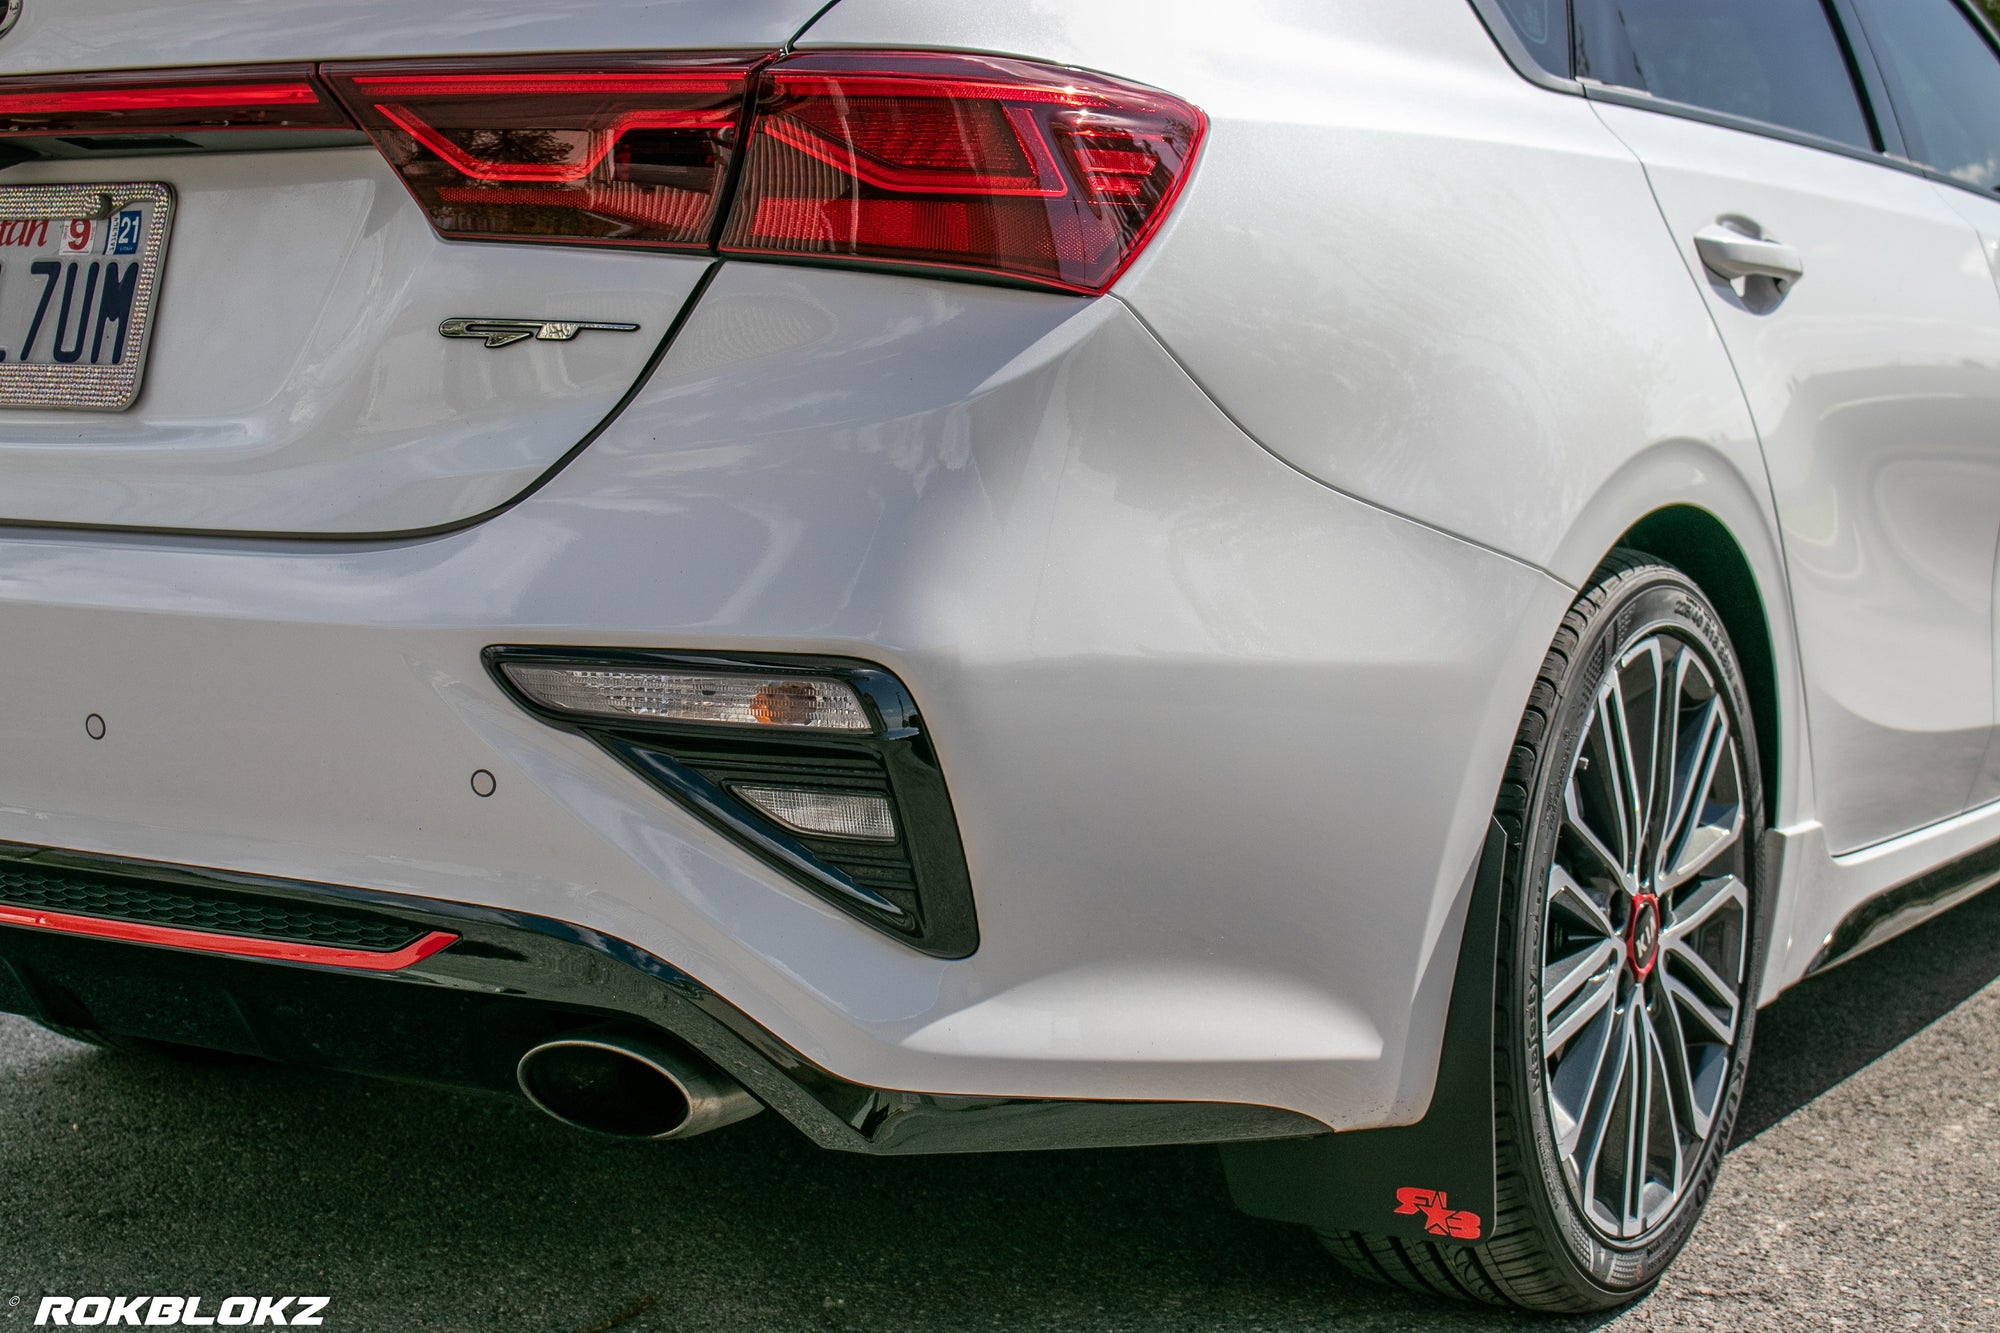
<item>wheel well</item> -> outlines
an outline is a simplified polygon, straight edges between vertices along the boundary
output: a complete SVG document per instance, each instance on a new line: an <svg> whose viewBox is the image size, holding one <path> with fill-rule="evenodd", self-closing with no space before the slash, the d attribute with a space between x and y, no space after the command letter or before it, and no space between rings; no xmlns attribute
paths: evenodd
<svg viewBox="0 0 2000 1333"><path fill-rule="evenodd" d="M1677 506L1656 511L1632 527L1617 543L1676 566L1694 580L1714 604L1740 661L1753 716L1767 812L1778 808L1780 722L1773 646L1764 602L1745 556L1729 530L1711 514L1693 507Z"/></svg>

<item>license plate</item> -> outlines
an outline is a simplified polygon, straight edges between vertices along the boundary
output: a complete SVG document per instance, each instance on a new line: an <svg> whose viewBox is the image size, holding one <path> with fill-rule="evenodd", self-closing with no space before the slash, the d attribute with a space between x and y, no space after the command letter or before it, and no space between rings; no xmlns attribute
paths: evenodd
<svg viewBox="0 0 2000 1333"><path fill-rule="evenodd" d="M68 408L118 412L132 405L139 391L172 217L173 192L165 183L0 186L0 408Z"/></svg>

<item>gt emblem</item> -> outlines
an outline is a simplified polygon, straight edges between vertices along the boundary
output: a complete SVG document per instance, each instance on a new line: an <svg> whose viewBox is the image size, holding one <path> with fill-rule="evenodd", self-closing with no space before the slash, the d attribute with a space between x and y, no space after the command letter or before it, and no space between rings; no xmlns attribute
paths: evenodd
<svg viewBox="0 0 2000 1333"><path fill-rule="evenodd" d="M482 339L487 348L499 348L532 338L539 341L566 342L572 340L582 331L632 332L640 329L637 323L590 321L569 321L505 318L456 317L444 320L439 326L439 333L448 338Z"/></svg>
<svg viewBox="0 0 2000 1333"><path fill-rule="evenodd" d="M1475 1241L1481 1235L1481 1219L1473 1212L1450 1209L1445 1191L1404 1188L1396 1191L1397 1206L1394 1212L1400 1215L1422 1215L1424 1228L1428 1234Z"/></svg>

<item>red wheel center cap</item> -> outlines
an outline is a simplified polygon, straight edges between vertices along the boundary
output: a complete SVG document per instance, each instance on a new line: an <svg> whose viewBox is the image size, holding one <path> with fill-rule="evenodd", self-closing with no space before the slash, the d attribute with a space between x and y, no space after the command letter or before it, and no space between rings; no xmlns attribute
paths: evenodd
<svg viewBox="0 0 2000 1333"><path fill-rule="evenodd" d="M1658 897L1650 892L1634 895L1627 932L1628 957L1635 976L1643 981L1657 964L1660 941L1661 925Z"/></svg>

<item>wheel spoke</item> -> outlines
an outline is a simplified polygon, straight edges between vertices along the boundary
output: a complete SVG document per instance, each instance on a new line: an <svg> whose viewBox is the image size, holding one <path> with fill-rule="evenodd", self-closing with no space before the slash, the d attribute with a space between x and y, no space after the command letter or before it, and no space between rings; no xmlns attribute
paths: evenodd
<svg viewBox="0 0 2000 1333"><path fill-rule="evenodd" d="M1567 1043L1616 997L1621 949L1616 941L1608 940L1550 967L1545 973L1543 996L1544 1049L1552 1055L1563 1050Z"/></svg>
<svg viewBox="0 0 2000 1333"><path fill-rule="evenodd" d="M1690 1131L1696 1140L1707 1140L1713 1121L1714 1108L1696 1086L1695 1073L1688 1057L1686 1036L1679 1015L1679 1006L1671 1001L1661 1006L1658 1038L1665 1064L1669 1086L1679 1112L1687 1121Z"/></svg>
<svg viewBox="0 0 2000 1333"><path fill-rule="evenodd" d="M1723 823L1704 823L1692 829L1679 857L1670 870L1662 872L1657 881L1658 893L1670 893L1696 877L1717 859L1734 846L1741 831L1742 813L1740 805L1731 805L1725 810Z"/></svg>
<svg viewBox="0 0 2000 1333"><path fill-rule="evenodd" d="M1712 986L1717 993L1717 999L1713 1002L1703 997L1679 977L1663 971L1663 984L1670 998L1707 1030L1712 1040L1727 1045L1734 1043L1738 1014L1738 1003L1734 989L1723 984L1699 957L1685 950L1676 950L1672 956L1702 974L1705 983ZM1662 964L1663 970L1668 957L1663 954Z"/></svg>
<svg viewBox="0 0 2000 1333"><path fill-rule="evenodd" d="M1615 825L1616 845L1605 849L1614 854L1613 864L1621 880L1630 881L1636 873L1636 848L1640 830L1634 817L1629 754L1624 730L1622 698L1615 677L1600 700L1595 721L1603 763L1601 781Z"/></svg>
<svg viewBox="0 0 2000 1333"><path fill-rule="evenodd" d="M1608 938L1617 936L1619 931L1608 915L1604 904L1572 876L1568 871L1558 864L1552 868L1550 876L1549 899L1551 907L1563 912L1591 933Z"/></svg>
<svg viewBox="0 0 2000 1333"><path fill-rule="evenodd" d="M1646 1066L1647 1114L1634 1196L1637 1202L1635 1235L1653 1225L1679 1195L1682 1184L1684 1157L1670 1059L1648 1008L1641 1002L1634 1005L1642 1028ZM1663 1164L1666 1178L1655 1194L1663 1195L1648 1205L1649 1187L1655 1163Z"/></svg>
<svg viewBox="0 0 2000 1333"><path fill-rule="evenodd" d="M1719 695L1706 701L1693 728L1674 726L1671 730L1673 741L1670 798L1660 864L1672 865L1701 809L1727 741L1727 717ZM1691 730L1694 742L1683 747L1681 738Z"/></svg>
<svg viewBox="0 0 2000 1333"><path fill-rule="evenodd" d="M1652 1116L1652 1065L1643 1030L1644 1004L1635 996L1631 1012L1633 1039L1630 1045L1630 1067L1626 1075L1631 1087L1626 1121L1624 1174L1622 1183L1621 1236L1636 1235L1643 1222L1643 1190L1648 1152L1648 1133Z"/></svg>
<svg viewBox="0 0 2000 1333"><path fill-rule="evenodd" d="M1636 876L1642 864L1651 796L1651 764L1642 766L1634 743L1629 706L1621 673L1613 678L1607 707L1601 708L1601 715L1608 719L1607 732L1612 741L1616 769L1623 798L1619 806L1623 837L1621 869L1629 876Z"/></svg>
<svg viewBox="0 0 2000 1333"><path fill-rule="evenodd" d="M1711 730L1704 734L1705 749L1684 798L1684 825L1672 841L1672 855L1663 857L1657 878L1658 891L1666 894L1695 877L1738 841L1744 815L1740 799L1715 799L1716 784L1724 782L1731 793L1740 791L1737 750L1725 717L1718 712Z"/></svg>
<svg viewBox="0 0 2000 1333"><path fill-rule="evenodd" d="M1628 1152L1629 1144L1608 1145L1614 1114L1630 1098L1629 1084L1636 1042L1632 1015L1629 1006L1615 1015L1615 1025L1584 1115L1584 1127L1577 1146L1577 1171L1586 1207L1601 1212L1597 1188L1606 1147ZM1613 1234L1622 1234L1622 1217L1612 1216L1609 1220ZM1628 1104L1625 1108L1628 1127L1631 1112Z"/></svg>
<svg viewBox="0 0 2000 1333"><path fill-rule="evenodd" d="M1592 858L1599 862L1607 878L1629 885L1632 881L1626 870L1621 856L1605 843L1583 814L1576 778L1572 778L1565 800L1565 825Z"/></svg>
<svg viewBox="0 0 2000 1333"><path fill-rule="evenodd" d="M1566 1048L1548 1076L1552 1121L1560 1156L1567 1162L1574 1158L1600 1082L1607 1076L1622 1019L1615 1005L1601 1007L1570 1046ZM1613 978L1611 994L1616 997L1617 978Z"/></svg>
<svg viewBox="0 0 2000 1333"><path fill-rule="evenodd" d="M1660 967L1677 983L1686 984L1689 978L1685 974L1692 974L1692 981L1708 992L1717 1003L1726 1005L1733 1011L1738 1001L1737 986L1722 977L1704 956L1684 939L1677 939L1670 944L1662 944Z"/></svg>
<svg viewBox="0 0 2000 1333"><path fill-rule="evenodd" d="M1741 882L1733 875L1726 875L1704 882L1669 907L1662 928L1662 944L1680 944L1724 909L1733 908L1740 913L1747 913L1747 894Z"/></svg>

